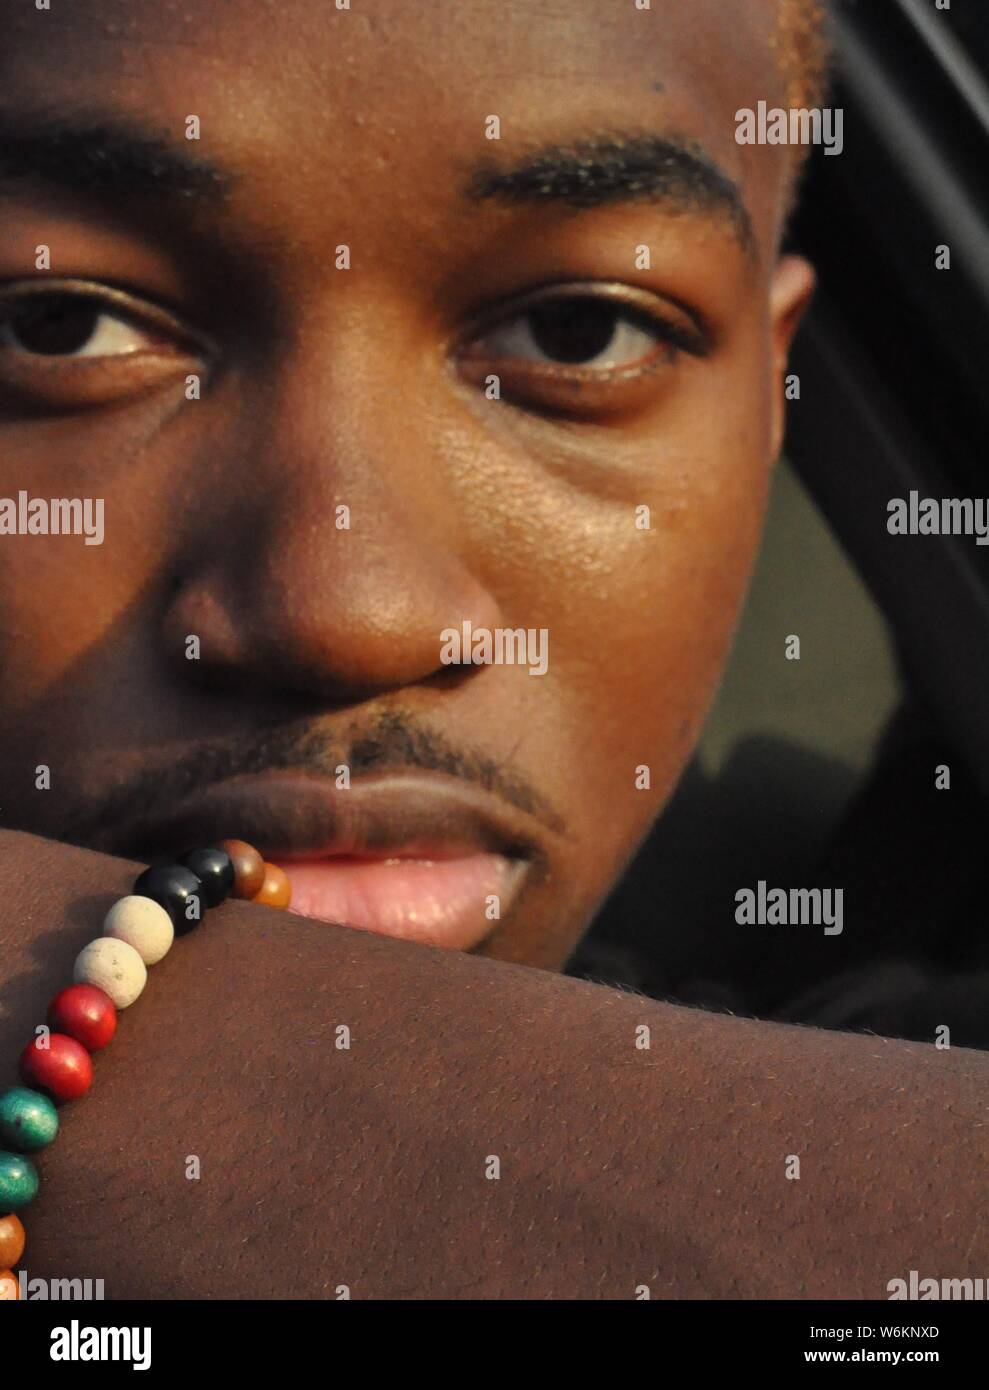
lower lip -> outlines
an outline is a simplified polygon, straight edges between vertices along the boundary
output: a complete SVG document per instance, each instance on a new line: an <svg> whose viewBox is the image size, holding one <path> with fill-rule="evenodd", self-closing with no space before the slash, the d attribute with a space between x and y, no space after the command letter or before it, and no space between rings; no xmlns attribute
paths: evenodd
<svg viewBox="0 0 989 1390"><path fill-rule="evenodd" d="M291 911L308 918L337 923L382 935L457 950L472 950L491 933L506 908L516 880L518 865L500 855L478 853L456 858L430 860L407 858L382 859L338 857L290 862L282 860L292 886Z"/></svg>

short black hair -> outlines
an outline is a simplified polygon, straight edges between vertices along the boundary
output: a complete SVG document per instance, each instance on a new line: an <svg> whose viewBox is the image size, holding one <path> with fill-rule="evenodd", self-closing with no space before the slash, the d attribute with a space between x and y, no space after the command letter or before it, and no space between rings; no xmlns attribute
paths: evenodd
<svg viewBox="0 0 989 1390"><path fill-rule="evenodd" d="M830 72L831 49L826 0L778 0L778 18L774 44L779 65L787 83L787 103L791 108L810 109L822 107L826 103Z"/></svg>

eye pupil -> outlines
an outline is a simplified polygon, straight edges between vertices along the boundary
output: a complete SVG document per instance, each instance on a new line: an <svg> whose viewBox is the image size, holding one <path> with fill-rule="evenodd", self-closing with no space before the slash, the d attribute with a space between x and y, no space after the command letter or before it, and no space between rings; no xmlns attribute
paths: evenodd
<svg viewBox="0 0 989 1390"><path fill-rule="evenodd" d="M25 351L42 355L66 355L79 351L93 336L101 314L100 307L82 300L78 296L49 295L16 308L8 318L9 330L19 346Z"/></svg>
<svg viewBox="0 0 989 1390"><path fill-rule="evenodd" d="M589 299L552 302L534 307L528 314L530 330L537 345L547 356L562 362L579 363L593 360L611 344L616 330L617 313L614 307L606 303Z"/></svg>

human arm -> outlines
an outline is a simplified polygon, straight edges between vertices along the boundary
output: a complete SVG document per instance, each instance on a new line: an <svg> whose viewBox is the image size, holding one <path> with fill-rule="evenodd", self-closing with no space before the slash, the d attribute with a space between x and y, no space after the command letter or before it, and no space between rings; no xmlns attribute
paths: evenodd
<svg viewBox="0 0 989 1390"><path fill-rule="evenodd" d="M887 1282L916 1268L959 1277L986 1272L989 1225L983 1202L989 1058L981 1053L720 1017L524 968L391 941L242 904L227 904L172 949L98 1061L92 1092L62 1111L63 1133L40 1160L42 1195L24 1214L29 1242L22 1264L31 1276L103 1278L107 1297L336 1297L342 1285L356 1298L634 1297L642 1284L656 1297L887 1297ZM9 1083L20 1050L114 897L129 890L134 866L27 836L0 834L0 1064ZM789 1155L800 1157L800 1179L785 1177ZM640 1025L650 1028L650 1049L635 1047ZM337 1047L339 1024L350 1029L350 1049ZM192 1154L201 1161L198 1181L185 1176Z"/></svg>

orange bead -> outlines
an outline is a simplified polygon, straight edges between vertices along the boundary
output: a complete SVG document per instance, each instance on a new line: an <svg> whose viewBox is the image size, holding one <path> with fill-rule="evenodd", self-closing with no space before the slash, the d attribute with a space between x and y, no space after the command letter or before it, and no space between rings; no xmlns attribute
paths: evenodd
<svg viewBox="0 0 989 1390"><path fill-rule="evenodd" d="M259 852L251 846L241 840L229 839L220 842L219 847L229 855L234 867L235 880L232 896L243 899L251 900L260 892L264 883L266 866Z"/></svg>
<svg viewBox="0 0 989 1390"><path fill-rule="evenodd" d="M16 1301L20 1299L20 1287L16 1276L10 1269L0 1271L0 1301Z"/></svg>
<svg viewBox="0 0 989 1390"><path fill-rule="evenodd" d="M291 898L291 887L287 874L275 865L265 862L264 869L265 874L262 886L252 900L256 903L280 909L288 908Z"/></svg>
<svg viewBox="0 0 989 1390"><path fill-rule="evenodd" d="M0 1217L0 1269L12 1268L20 1261L25 1245L25 1230L17 1214L11 1214Z"/></svg>

